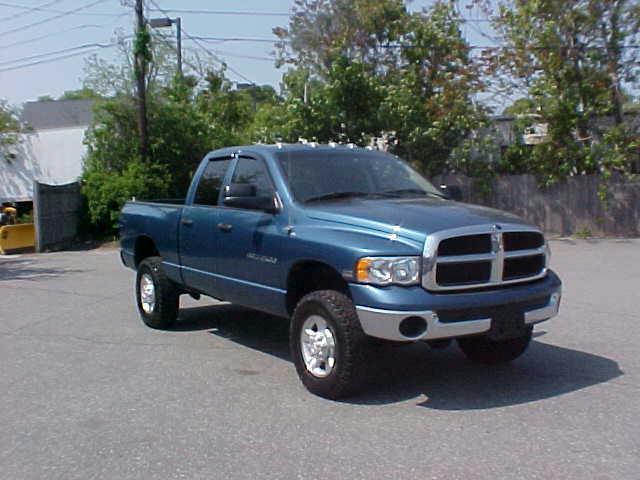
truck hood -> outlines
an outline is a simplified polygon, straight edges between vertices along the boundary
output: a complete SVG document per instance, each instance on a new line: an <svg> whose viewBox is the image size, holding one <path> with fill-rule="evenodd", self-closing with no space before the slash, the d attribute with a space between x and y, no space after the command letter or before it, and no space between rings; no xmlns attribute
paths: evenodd
<svg viewBox="0 0 640 480"><path fill-rule="evenodd" d="M515 215L486 207L427 197L427 198L393 199L352 199L336 201L330 201L307 207L307 213L310 218L322 221L376 230L385 233L393 233L415 240L424 239L425 236L438 231L467 226L502 223L519 224L526 226L531 225Z"/></svg>

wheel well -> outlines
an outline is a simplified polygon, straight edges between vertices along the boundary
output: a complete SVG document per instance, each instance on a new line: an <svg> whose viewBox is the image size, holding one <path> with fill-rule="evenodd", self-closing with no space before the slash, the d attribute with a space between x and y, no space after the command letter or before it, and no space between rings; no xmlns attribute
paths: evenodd
<svg viewBox="0 0 640 480"><path fill-rule="evenodd" d="M349 288L347 283L344 279L335 269L328 265L321 262L313 261L305 261L294 265L289 273L287 281L287 290L286 301L288 314L292 314L299 300L308 293L319 290L335 290L350 296Z"/></svg>
<svg viewBox="0 0 640 480"><path fill-rule="evenodd" d="M159 256L159 252L151 238L147 236L141 236L136 239L134 250L134 258L136 267L146 258L153 256Z"/></svg>

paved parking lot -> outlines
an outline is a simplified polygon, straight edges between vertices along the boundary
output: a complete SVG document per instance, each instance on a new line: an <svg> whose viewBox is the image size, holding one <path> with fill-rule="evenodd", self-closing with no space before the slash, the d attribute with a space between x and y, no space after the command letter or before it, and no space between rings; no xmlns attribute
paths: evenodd
<svg viewBox="0 0 640 480"><path fill-rule="evenodd" d="M310 396L299 383L287 352L287 322L212 301L184 301L180 321L173 331L152 331L138 320L133 301L133 272L121 268L116 250L98 250L0 258L0 479L126 479L347 478L458 479L521 478L640 479L640 241L552 241L553 265L565 282L561 315L537 328L536 338L528 353L511 365L495 368L469 364L455 348L432 352L425 344L383 348L374 362L379 376L366 394L345 402L333 402Z"/></svg>

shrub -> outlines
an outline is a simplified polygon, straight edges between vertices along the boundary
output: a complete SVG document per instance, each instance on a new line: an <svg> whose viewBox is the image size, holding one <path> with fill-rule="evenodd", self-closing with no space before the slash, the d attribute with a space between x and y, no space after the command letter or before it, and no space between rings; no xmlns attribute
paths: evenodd
<svg viewBox="0 0 640 480"><path fill-rule="evenodd" d="M125 202L133 197L141 199L167 196L169 181L169 175L164 167L157 165L145 165L138 158L129 162L127 166L121 171L114 171L105 169L98 163L89 164L84 172L82 191L87 203L89 219L96 234L105 235L115 234L117 230L117 223L120 211Z"/></svg>

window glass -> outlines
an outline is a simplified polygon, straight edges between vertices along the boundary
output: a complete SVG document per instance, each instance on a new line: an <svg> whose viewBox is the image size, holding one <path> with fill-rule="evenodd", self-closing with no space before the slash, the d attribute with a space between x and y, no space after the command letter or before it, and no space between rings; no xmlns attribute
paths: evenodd
<svg viewBox="0 0 640 480"><path fill-rule="evenodd" d="M209 162L199 182L195 195L194 204L215 206L218 205L218 201L225 175L231 161L231 159L226 159L222 160L213 160Z"/></svg>
<svg viewBox="0 0 640 480"><path fill-rule="evenodd" d="M294 196L299 201L304 202L310 199L341 192L354 192L376 196L422 196L427 194L442 195L437 189L406 163L391 155L378 152L348 151L337 149L333 152L320 151L284 152L277 154Z"/></svg>
<svg viewBox="0 0 640 480"><path fill-rule="evenodd" d="M233 184L251 184L255 185L257 192L257 196L269 196L273 195L274 191L271 181L264 162L256 159L248 158L239 158L231 182Z"/></svg>

